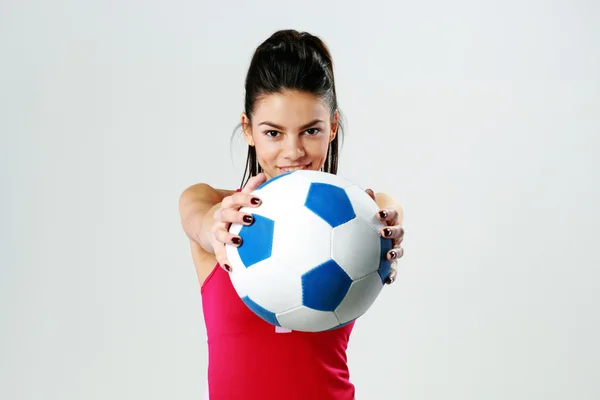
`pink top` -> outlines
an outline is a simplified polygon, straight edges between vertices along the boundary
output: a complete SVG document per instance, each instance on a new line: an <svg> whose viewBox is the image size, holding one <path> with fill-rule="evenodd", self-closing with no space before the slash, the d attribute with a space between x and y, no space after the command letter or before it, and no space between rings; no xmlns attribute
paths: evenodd
<svg viewBox="0 0 600 400"><path fill-rule="evenodd" d="M230 280L229 274L217 264L202 286L201 290L204 319L207 332L209 361L208 369L209 400L354 400L355 386L350 382L347 364L346 350L354 322L335 330L315 333L301 332L278 332L276 327L266 322L252 312L238 296Z"/></svg>

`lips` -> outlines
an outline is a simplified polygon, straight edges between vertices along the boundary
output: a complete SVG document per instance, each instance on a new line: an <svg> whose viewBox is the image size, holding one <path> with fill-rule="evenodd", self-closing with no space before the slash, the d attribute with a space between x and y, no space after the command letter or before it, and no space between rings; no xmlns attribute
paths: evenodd
<svg viewBox="0 0 600 400"><path fill-rule="evenodd" d="M304 165L289 166L283 167L278 167L279 171L283 173L287 172L291 172L299 170L305 169L311 164L306 164Z"/></svg>

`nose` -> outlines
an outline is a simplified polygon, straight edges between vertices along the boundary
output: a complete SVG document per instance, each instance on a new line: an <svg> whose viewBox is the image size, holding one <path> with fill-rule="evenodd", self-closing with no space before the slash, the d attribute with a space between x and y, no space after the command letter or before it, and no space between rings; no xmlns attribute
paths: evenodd
<svg viewBox="0 0 600 400"><path fill-rule="evenodd" d="M295 161L300 159L306 154L304 149L303 144L299 137L293 135L289 135L285 140L283 146L283 154L286 159L291 161Z"/></svg>

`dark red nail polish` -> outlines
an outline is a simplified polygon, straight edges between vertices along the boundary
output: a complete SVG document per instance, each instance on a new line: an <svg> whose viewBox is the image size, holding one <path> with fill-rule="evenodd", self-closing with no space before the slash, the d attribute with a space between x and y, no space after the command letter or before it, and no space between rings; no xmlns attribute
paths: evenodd
<svg viewBox="0 0 600 400"><path fill-rule="evenodd" d="M243 218L243 220L244 222L249 224L253 222L253 217L250 215L245 215Z"/></svg>
<svg viewBox="0 0 600 400"><path fill-rule="evenodd" d="M242 241L243 240L239 237L233 237L231 240L233 244L237 245L241 245Z"/></svg>
<svg viewBox="0 0 600 400"><path fill-rule="evenodd" d="M392 260L396 258L397 256L396 252L395 251L391 251L390 253L390 257Z"/></svg>
<svg viewBox="0 0 600 400"><path fill-rule="evenodd" d="M388 237L392 235L392 232L390 228L385 228L383 232L385 237Z"/></svg>
<svg viewBox="0 0 600 400"><path fill-rule="evenodd" d="M258 205L260 203L260 199L259 199L255 197L256 198L252 198L251 201L251 203L254 205Z"/></svg>
<svg viewBox="0 0 600 400"><path fill-rule="evenodd" d="M385 219L387 216L387 212L383 211L380 211L379 214L380 218Z"/></svg>
<svg viewBox="0 0 600 400"><path fill-rule="evenodd" d="M224 264L224 268L229 272L231 272L232 269L231 268L228 264Z"/></svg>

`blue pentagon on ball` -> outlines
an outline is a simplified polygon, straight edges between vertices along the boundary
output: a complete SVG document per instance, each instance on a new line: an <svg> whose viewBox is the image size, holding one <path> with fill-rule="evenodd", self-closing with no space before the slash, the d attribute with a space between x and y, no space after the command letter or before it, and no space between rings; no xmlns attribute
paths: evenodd
<svg viewBox="0 0 600 400"><path fill-rule="evenodd" d="M330 260L305 273L302 277L303 305L316 310L323 311L334 311L345 297L352 283L352 279L347 274L334 260Z"/></svg>
<svg viewBox="0 0 600 400"><path fill-rule="evenodd" d="M337 186L324 183L311 183L305 202L306 207L324 220L333 228L349 221L356 217L352 204L345 190Z"/></svg>
<svg viewBox="0 0 600 400"><path fill-rule="evenodd" d="M251 225L242 227L238 235L242 238L242 245L238 248L238 252L243 264L247 268L257 263L270 257L272 252L274 227L274 221L264 216L253 214L254 221Z"/></svg>

